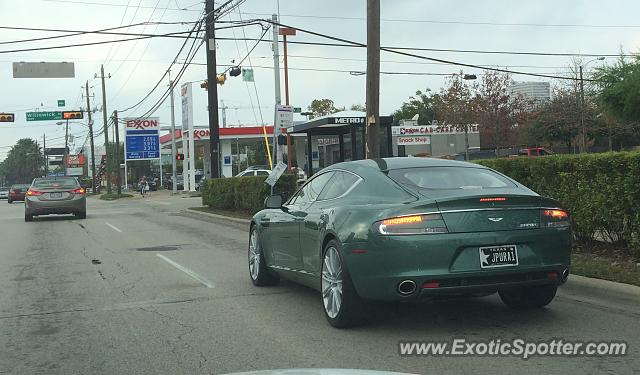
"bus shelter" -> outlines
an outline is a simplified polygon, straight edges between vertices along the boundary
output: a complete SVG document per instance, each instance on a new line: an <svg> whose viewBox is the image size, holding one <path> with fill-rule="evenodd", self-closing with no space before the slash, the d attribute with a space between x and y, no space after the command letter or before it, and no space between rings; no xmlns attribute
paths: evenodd
<svg viewBox="0 0 640 375"><path fill-rule="evenodd" d="M357 111L343 111L296 124L288 130L291 135L306 134L306 156L304 152L304 138L295 137L298 166L301 167L301 162L305 157L304 168L309 177L316 171L328 166L339 162L364 159L366 143L365 129L366 123L366 113ZM393 157L392 144L391 125L393 120L392 116L381 116L377 129L379 133L379 153L381 157Z"/></svg>

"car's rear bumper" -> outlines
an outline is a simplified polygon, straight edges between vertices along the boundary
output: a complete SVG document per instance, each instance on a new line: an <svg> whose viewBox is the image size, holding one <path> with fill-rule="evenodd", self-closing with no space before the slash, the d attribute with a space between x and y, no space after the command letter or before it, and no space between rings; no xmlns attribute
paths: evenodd
<svg viewBox="0 0 640 375"><path fill-rule="evenodd" d="M500 289L525 285L562 284L569 273L571 241L569 228L509 231L410 236L376 237L367 242L344 244L343 255L356 290L362 298L375 300L408 300L440 295L478 294L494 292ZM484 269L480 266L479 247L505 245L514 243L518 248L518 265ZM415 290L405 294L399 292L399 286L404 280L415 284Z"/></svg>
<svg viewBox="0 0 640 375"><path fill-rule="evenodd" d="M43 201L29 197L25 199L25 214L37 216L38 215L61 214L77 214L86 212L86 197L82 196L80 197L75 197L69 200L49 201Z"/></svg>

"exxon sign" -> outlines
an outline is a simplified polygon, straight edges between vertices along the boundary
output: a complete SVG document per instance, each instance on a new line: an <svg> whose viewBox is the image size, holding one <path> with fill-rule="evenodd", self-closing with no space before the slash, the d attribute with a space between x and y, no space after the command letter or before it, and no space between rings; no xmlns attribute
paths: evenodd
<svg viewBox="0 0 640 375"><path fill-rule="evenodd" d="M143 133L147 134L156 133L159 131L159 118L155 117L151 117L147 118L124 118L125 121L127 134Z"/></svg>

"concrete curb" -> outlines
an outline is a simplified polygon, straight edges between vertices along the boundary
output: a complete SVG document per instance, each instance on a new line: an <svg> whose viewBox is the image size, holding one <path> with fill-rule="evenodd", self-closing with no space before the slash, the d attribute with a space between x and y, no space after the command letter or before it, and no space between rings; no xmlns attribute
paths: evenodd
<svg viewBox="0 0 640 375"><path fill-rule="evenodd" d="M625 299L637 300L640 304L640 287L628 284L614 282L595 278L591 278L577 275L571 274L566 284L561 288L574 292L595 295L599 295L611 297L612 294Z"/></svg>
<svg viewBox="0 0 640 375"><path fill-rule="evenodd" d="M238 218L222 215L205 212L199 211L200 210L195 210L192 208L187 208L186 212L204 216L221 220L229 221L240 224L244 224L249 225L251 221L247 219L244 219Z"/></svg>

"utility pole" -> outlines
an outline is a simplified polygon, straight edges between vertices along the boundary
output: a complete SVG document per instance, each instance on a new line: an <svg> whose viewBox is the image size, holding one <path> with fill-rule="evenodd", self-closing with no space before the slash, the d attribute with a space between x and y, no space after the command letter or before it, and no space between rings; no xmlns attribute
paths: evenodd
<svg viewBox="0 0 640 375"><path fill-rule="evenodd" d="M111 173L110 169L108 153L109 142L108 131L108 121L107 117L106 96L104 69L102 64L101 66L101 74L100 76L102 84L102 94L103 104L102 108L103 114L104 129L103 129L105 141L105 163L107 186L107 193L110 194L112 193L111 180ZM97 79L97 73L95 77ZM110 78L110 74L109 76L106 78Z"/></svg>
<svg viewBox="0 0 640 375"><path fill-rule="evenodd" d="M277 116L278 112L277 109L281 102L280 78L279 57L278 26L278 18L276 14L272 14L273 44L274 71L275 93L274 123L273 144L273 150L272 155L275 160L272 160L272 169L278 162L282 161L282 154L279 149L278 144L278 137L281 133Z"/></svg>
<svg viewBox="0 0 640 375"><path fill-rule="evenodd" d="M173 82L170 78L170 71L169 76L170 82L169 87L171 91L170 93L171 107L171 135L172 167L172 194L177 194L177 160L176 162L177 154L177 150L175 136L175 114L174 91Z"/></svg>
<svg viewBox="0 0 640 375"><path fill-rule="evenodd" d="M114 128L115 140L115 149L114 154L115 162L117 170L116 173L117 192L118 196L122 194L121 184L120 169L120 164L119 162L120 158L119 137L118 114L117 110L114 110L113 115Z"/></svg>
<svg viewBox="0 0 640 375"><path fill-rule="evenodd" d="M88 79L85 84L87 109L89 131L90 143L91 170L92 172L92 190L93 194L96 194L96 181L95 158L94 143L93 130L93 126L92 113L90 105L90 99L89 92Z"/></svg>
<svg viewBox="0 0 640 375"><path fill-rule="evenodd" d="M583 65L580 65L579 68L580 92L580 123L582 136L581 134L581 143L582 153L586 152L586 134L584 120L584 111L585 107L584 96L584 90L583 69Z"/></svg>
<svg viewBox="0 0 640 375"><path fill-rule="evenodd" d="M380 0L367 0L367 60L366 83L366 126L365 130L366 140L366 153L365 158L370 159L380 158L379 129L379 92L380 70Z"/></svg>
<svg viewBox="0 0 640 375"><path fill-rule="evenodd" d="M220 178L219 129L217 79L216 78L217 72L216 51L215 28L214 0L206 0L205 8L206 20L207 56L207 81L209 84L208 91L208 115L210 135L210 156L211 178ZM184 140L184 129L182 136Z"/></svg>
<svg viewBox="0 0 640 375"><path fill-rule="evenodd" d="M279 30L279 34L283 36L283 43L284 65L284 74L285 96L285 103L288 107L290 105L289 94L288 63L288 51L287 36L296 36L296 29L292 28L284 28L280 27ZM292 155L291 142L292 142L290 133L287 130L287 163L288 171L291 171L291 163Z"/></svg>

